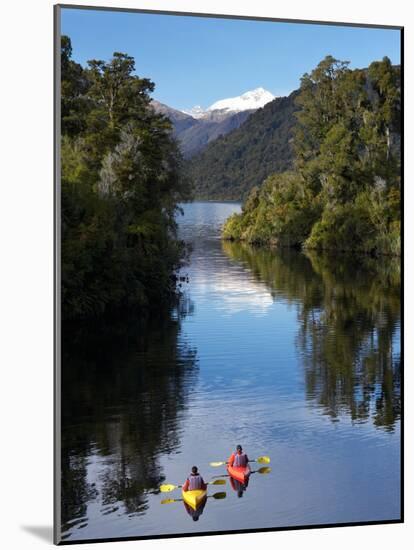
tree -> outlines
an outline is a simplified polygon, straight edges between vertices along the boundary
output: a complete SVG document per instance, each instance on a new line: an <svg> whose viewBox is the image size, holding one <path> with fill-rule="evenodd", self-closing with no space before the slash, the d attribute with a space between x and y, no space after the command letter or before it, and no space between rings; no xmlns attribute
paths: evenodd
<svg viewBox="0 0 414 550"><path fill-rule="evenodd" d="M387 187L394 186L399 186L399 178L394 177L399 173L400 164L399 153L399 137L401 130L400 92L399 71L391 65L390 59L385 56L381 62L374 62L369 66L367 83L371 97L371 101L369 107L364 114L364 124L361 130L361 136L365 144L365 162L375 177L383 179Z"/></svg>
<svg viewBox="0 0 414 550"><path fill-rule="evenodd" d="M67 135L74 136L85 130L86 124L85 118L89 105L87 94L89 86L88 80L85 72L81 65L75 62L71 59L72 53L71 39L67 36L61 36L61 130L63 135Z"/></svg>
<svg viewBox="0 0 414 550"><path fill-rule="evenodd" d="M72 61L70 39L62 38L62 102L70 106L71 121L77 120L77 124L66 125L62 143L62 293L64 317L84 317L101 314L120 307L150 308L172 297L175 291L173 272L179 265L185 251L182 243L177 239L175 217L179 201L189 197L189 183L182 175L180 153L171 133L171 123L166 117L154 113L149 95L155 85L148 79L134 75L135 65L132 57L116 52L110 61L88 61L88 68L84 69Z"/></svg>
<svg viewBox="0 0 414 550"><path fill-rule="evenodd" d="M400 254L400 108L399 69L392 66L388 58L372 63L367 70L349 70L349 63L326 56L311 73L303 76L299 93L296 100L300 109L296 112L297 124L294 130L295 171L270 176L247 198L242 214L232 217L224 227L225 238L255 242L323 249L351 250L369 253Z"/></svg>

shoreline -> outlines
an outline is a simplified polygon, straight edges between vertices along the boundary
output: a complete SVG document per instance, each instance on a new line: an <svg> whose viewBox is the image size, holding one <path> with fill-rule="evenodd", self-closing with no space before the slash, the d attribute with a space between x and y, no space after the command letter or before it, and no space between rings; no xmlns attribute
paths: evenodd
<svg viewBox="0 0 414 550"><path fill-rule="evenodd" d="M220 236L221 240L224 241L246 245L256 248L261 248L273 250L295 250L303 253L310 252L328 255L333 255L337 254L344 255L348 255L354 257L364 257L374 259L379 259L384 257L397 259L402 257L401 251L399 254L393 254L385 252L371 253L360 250L350 249L319 248L313 247L308 247L289 245L274 244L266 242L250 242L244 239L237 239L230 237Z"/></svg>

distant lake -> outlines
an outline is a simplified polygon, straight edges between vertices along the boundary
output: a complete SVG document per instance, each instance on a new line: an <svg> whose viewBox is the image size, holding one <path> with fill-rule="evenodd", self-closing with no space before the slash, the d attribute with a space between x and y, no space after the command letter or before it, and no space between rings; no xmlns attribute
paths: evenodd
<svg viewBox="0 0 414 550"><path fill-rule="evenodd" d="M228 216L241 209L238 203L197 202L183 205L184 216L178 218L180 235L192 248L188 264L181 269L181 298L175 310L147 322L122 318L103 324L78 325L64 330L63 353L62 460L62 531L64 540L137 536L399 519L400 508L400 274L392 259L378 260L254 248L220 240L220 227ZM209 461L225 460L239 442L251 458L268 454L271 458L271 474L253 473L246 489L238 491L227 479L226 487L209 487L209 493L226 490L226 499L209 499L196 522L181 502L161 504L166 495L155 492L162 482L181 484L195 463L206 480L225 472L225 467L211 468ZM166 496L180 499L180 489Z"/></svg>

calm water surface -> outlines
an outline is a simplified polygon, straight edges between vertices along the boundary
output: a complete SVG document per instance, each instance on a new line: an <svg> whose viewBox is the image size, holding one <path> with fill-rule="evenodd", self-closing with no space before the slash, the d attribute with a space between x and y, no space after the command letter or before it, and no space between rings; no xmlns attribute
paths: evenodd
<svg viewBox="0 0 414 550"><path fill-rule="evenodd" d="M64 329L63 349L62 464L62 535L65 540L119 537L396 519L400 517L400 328L399 271L390 260L365 261L288 251L277 252L220 241L219 234L221 223L241 206L233 203L192 203L184 206L185 215L179 219L181 236L193 246L189 264L183 267L182 298L178 307L169 315L146 323L123 319L111 323ZM161 482L182 483L193 464L197 464L206 480L226 470L209 466L208 462L226 459L236 444L241 443L251 458L265 454L271 456L271 474L254 473L246 490L238 494L228 481L224 487L209 487L209 493L226 490L225 500L209 499L196 522L181 502L161 504L166 495L156 491ZM180 490L166 496L180 498Z"/></svg>

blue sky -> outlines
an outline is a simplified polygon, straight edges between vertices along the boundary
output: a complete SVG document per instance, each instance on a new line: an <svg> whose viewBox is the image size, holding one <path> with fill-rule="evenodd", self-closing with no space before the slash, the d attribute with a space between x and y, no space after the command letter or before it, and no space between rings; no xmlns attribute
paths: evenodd
<svg viewBox="0 0 414 550"><path fill-rule="evenodd" d="M187 109L197 104L206 107L219 99L236 96L244 92L261 86L276 95L286 95L299 86L301 76L315 67L319 61L329 54L339 59L350 61L352 67L366 67L371 61L381 59L386 54L394 64L400 63L399 30L348 27L195 17L88 10L62 9L61 31L71 37L74 59L83 65L90 59L109 59L114 51L127 53L135 58L137 74L150 78L157 84L153 96L167 105L180 109Z"/></svg>

